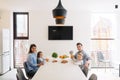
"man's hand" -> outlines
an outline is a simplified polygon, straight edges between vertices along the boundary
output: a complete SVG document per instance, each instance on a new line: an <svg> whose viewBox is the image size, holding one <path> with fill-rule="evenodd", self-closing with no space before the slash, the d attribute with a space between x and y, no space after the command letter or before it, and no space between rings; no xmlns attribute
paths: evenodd
<svg viewBox="0 0 120 80"><path fill-rule="evenodd" d="M75 58L73 57L75 56L71 54L71 59Z"/></svg>

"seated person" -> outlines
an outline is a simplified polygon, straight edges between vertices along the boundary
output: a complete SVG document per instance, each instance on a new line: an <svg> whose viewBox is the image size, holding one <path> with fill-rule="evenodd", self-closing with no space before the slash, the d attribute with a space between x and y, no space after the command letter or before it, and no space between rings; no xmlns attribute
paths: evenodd
<svg viewBox="0 0 120 80"><path fill-rule="evenodd" d="M36 45L35 44L31 44L28 55L26 63L27 63L28 71L27 72L29 73L27 73L30 77L31 75L31 79L37 71L40 66L44 64L43 63L39 63L38 65L37 60L36 49Z"/></svg>
<svg viewBox="0 0 120 80"><path fill-rule="evenodd" d="M76 44L78 51L75 55L71 55L71 58L75 58L77 61L77 55L80 51L81 52L83 56L82 61L83 59L83 68L84 66L83 72L87 78L89 63L90 65L90 58L87 53L83 50L83 46L82 43L78 43Z"/></svg>
<svg viewBox="0 0 120 80"><path fill-rule="evenodd" d="M82 61L83 57L83 56L81 52L77 52L79 53L77 54L76 58L73 56L71 57L73 61L77 63L78 62L81 64L83 64L83 59Z"/></svg>
<svg viewBox="0 0 120 80"><path fill-rule="evenodd" d="M73 56L72 60L76 63L74 64L83 65L83 59L82 61L83 57L83 56L81 52L78 52L77 57L78 58L74 58Z"/></svg>
<svg viewBox="0 0 120 80"><path fill-rule="evenodd" d="M37 63L40 64L38 63L43 63L44 64L45 63L45 59L43 58L43 54L40 50L37 54Z"/></svg>

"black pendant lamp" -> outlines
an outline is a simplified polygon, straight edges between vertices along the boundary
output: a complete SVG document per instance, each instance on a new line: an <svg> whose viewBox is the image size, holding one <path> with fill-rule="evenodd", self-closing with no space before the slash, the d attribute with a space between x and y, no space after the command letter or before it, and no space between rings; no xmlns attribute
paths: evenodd
<svg viewBox="0 0 120 80"><path fill-rule="evenodd" d="M59 2L56 8L54 9L53 10L53 17L56 18L56 24L64 24L65 23L65 19L67 11L68 10L64 9L64 7L62 5L61 0L59 0Z"/></svg>

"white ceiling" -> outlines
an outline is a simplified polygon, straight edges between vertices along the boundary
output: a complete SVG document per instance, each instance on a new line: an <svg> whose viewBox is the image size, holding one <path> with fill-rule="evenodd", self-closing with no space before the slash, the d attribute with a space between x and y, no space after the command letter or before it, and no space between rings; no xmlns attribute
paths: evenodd
<svg viewBox="0 0 120 80"><path fill-rule="evenodd" d="M0 9L16 10L23 10L21 9L28 10L44 10L42 9L46 10L55 8L57 5L59 0L0 0ZM98 10L102 10L107 11L105 10L110 11L115 10L114 6L117 4L119 5L119 8L116 10L120 10L120 0L61 0L63 5L66 9L73 10L78 10L78 9L82 10L80 9L85 10L92 10L90 11Z"/></svg>

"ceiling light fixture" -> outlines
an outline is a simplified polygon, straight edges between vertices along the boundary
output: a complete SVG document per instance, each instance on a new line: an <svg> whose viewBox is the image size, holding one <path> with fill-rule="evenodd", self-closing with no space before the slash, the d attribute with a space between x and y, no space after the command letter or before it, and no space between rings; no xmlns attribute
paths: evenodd
<svg viewBox="0 0 120 80"><path fill-rule="evenodd" d="M62 5L61 0L59 0L59 2L56 8L54 9L53 10L53 17L56 18L56 24L64 24L65 22L66 15L67 11Z"/></svg>

